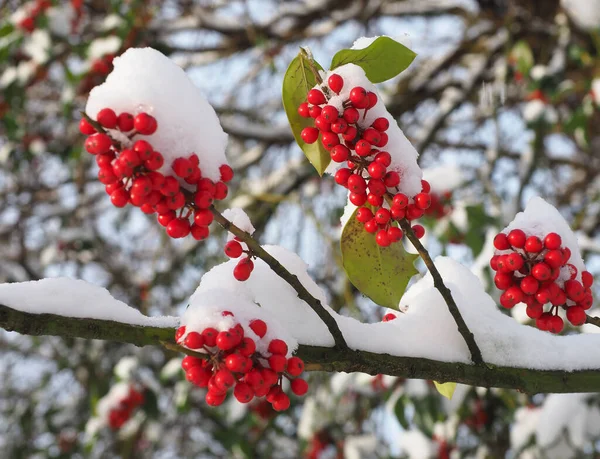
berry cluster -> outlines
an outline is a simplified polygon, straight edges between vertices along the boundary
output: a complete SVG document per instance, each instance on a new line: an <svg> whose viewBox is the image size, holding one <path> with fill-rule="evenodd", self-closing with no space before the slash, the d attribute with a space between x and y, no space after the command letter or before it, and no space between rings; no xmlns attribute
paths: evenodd
<svg viewBox="0 0 600 459"><path fill-rule="evenodd" d="M565 325L559 314L559 309L563 308L570 323L576 326L582 325L586 320L586 310L592 306L593 300L590 288L593 281L592 275L587 271L583 271L580 277L581 281L577 280L579 270L569 262L572 253L568 247L562 247L562 239L557 233L551 232L542 239L533 235L527 235L522 229L514 229L507 234L501 233L494 238L494 247L503 253L495 253L490 262L490 266L496 273L494 277L495 285L503 292L500 298L501 305L506 308L511 308L521 301L527 305L526 313L531 318L536 320L536 326L541 330L560 333ZM550 311L544 312L544 305L551 303Z"/></svg>
<svg viewBox="0 0 600 459"><path fill-rule="evenodd" d="M292 392L300 397L308 391L308 384L304 379L296 378L304 371L304 362L298 357L286 358L288 347L284 340L272 339L268 344L268 355L264 355L257 351L257 342L249 336L245 336L243 326L238 322L234 327L221 331L209 327L199 331L191 331L186 334L186 327L182 326L176 331L175 341L190 349L207 353L209 357L205 359L187 355L182 362L182 367L186 373L186 379L196 386L209 388L204 399L210 406L217 406L223 403L229 389L233 388L234 397L241 403L248 403L256 397L265 397L276 411L286 410L290 405L290 399L282 390L283 376L289 379ZM250 329L261 339L267 334L267 324L258 318L249 323ZM224 311L222 316L234 316L230 311Z"/></svg>
<svg viewBox="0 0 600 459"><path fill-rule="evenodd" d="M192 153L189 157L177 157L170 165L171 174L163 174L157 170L163 168L164 158L160 152L156 151L148 140L134 138L139 134L147 136L156 133L158 126L155 118L144 112L134 115L125 112L118 115L110 108L104 108L97 113L97 123L102 129L97 129L84 117L80 122L80 132L88 136L85 142L85 149L94 156L99 167L98 179L104 184L112 202L117 207L124 207L129 203L141 209L146 214L158 213L158 222L165 227L168 235L173 238L182 238L190 234L197 240L202 240L209 236L209 226L213 219L210 207L215 200L222 200L227 196L228 190L226 183L233 178L233 170L224 163L220 168L221 180L216 183L207 178L203 177L198 156Z"/></svg>
<svg viewBox="0 0 600 459"><path fill-rule="evenodd" d="M384 117L377 118L368 126L362 126L360 121L365 119L366 113L378 104L378 96L373 92L368 92L362 87L352 87L347 100L342 103L342 112L328 102L334 95L338 95L344 86L344 79L339 74L332 74L320 89L311 89L307 95L307 101L298 106L298 112L302 117L314 119L314 126L304 128L300 134L305 143L312 144L319 139L324 147L329 152L333 161L339 163L346 163L347 167L339 169L335 175L335 182L348 189L350 202L358 207L357 219L364 224L365 230L370 233L376 233L376 243L384 248L404 237L402 230L393 223L404 218L410 221L420 218L431 204L430 187L426 181L422 182L423 190L412 198L397 191L401 181L401 175L396 170L388 170L392 161L390 153L383 150L388 141L389 120ZM421 225L414 225L413 230L418 237L422 237L425 231Z"/></svg>
<svg viewBox="0 0 600 459"><path fill-rule="evenodd" d="M109 427L114 430L118 429L131 418L131 416L135 409L143 404L145 399L144 395L132 385L130 387L128 395L124 398L120 400L118 405L114 407L109 411L108 420Z"/></svg>
<svg viewBox="0 0 600 459"><path fill-rule="evenodd" d="M236 259L242 256L243 253L247 255L239 261L233 271L233 274L236 280L241 281L246 281L250 276L254 268L254 264L252 260L252 253L248 250L244 250L237 237L227 242L224 248L224 252L229 258Z"/></svg>
<svg viewBox="0 0 600 459"><path fill-rule="evenodd" d="M17 25L26 32L29 33L33 32L35 29L37 20L40 15L44 14L46 10L52 6L52 2L49 0L36 0L32 6L28 9L27 14L24 18L19 21Z"/></svg>
<svg viewBox="0 0 600 459"><path fill-rule="evenodd" d="M433 218L437 220L442 218L447 215L451 211L452 207L450 204L452 196L452 191L447 191L441 195L434 193L430 193L431 203L429 207L425 211L425 215Z"/></svg>

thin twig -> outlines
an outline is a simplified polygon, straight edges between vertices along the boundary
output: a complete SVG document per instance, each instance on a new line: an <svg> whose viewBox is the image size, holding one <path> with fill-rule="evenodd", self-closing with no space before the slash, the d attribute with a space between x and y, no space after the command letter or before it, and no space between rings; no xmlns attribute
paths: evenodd
<svg viewBox="0 0 600 459"><path fill-rule="evenodd" d="M328 312L317 298L313 297L299 280L297 276L291 273L277 260L266 251L252 235L241 229L228 220L217 210L213 207L210 207L216 221L226 230L237 236L240 240L246 244L253 254L262 260L281 278L285 281L296 291L299 298L307 303L326 325L334 339L335 347L339 349L348 349L348 346L338 325L332 315Z"/></svg>
<svg viewBox="0 0 600 459"><path fill-rule="evenodd" d="M408 221L402 218L399 223L404 233L416 249L432 276L435 288L439 291L446 303L450 312L456 323L459 332L463 337L469 349L473 363L477 365L484 363L481 352L475 341L474 336L466 324L454 300L450 291L445 285L443 280L440 274L432 260L427 250L421 243L414 233Z"/></svg>
<svg viewBox="0 0 600 459"><path fill-rule="evenodd" d="M600 318L598 317L597 317L586 315L586 319L585 323L588 324L594 325L595 326L600 327Z"/></svg>

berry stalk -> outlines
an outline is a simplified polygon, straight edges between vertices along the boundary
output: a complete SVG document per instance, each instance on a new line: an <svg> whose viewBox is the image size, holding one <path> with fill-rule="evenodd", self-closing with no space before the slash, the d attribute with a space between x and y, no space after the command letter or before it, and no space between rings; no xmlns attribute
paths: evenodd
<svg viewBox="0 0 600 459"><path fill-rule="evenodd" d="M348 346L336 321L323 306L320 301L310 294L295 275L291 273L277 260L264 250L257 240L227 219L212 205L210 209L214 217L214 220L226 230L235 235L240 241L245 243L252 252L254 256L264 261L275 273L289 284L296 291L299 298L306 302L326 325L334 339L335 347L341 350L348 349Z"/></svg>

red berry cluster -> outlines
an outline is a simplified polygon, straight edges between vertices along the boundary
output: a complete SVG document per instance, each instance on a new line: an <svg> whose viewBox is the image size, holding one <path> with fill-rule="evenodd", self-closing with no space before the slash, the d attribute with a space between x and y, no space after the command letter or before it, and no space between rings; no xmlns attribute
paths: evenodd
<svg viewBox="0 0 600 459"><path fill-rule="evenodd" d="M384 248L404 237L402 230L393 223L404 218L410 221L421 217L430 205L429 184L424 180L422 192L412 198L397 191L401 178L398 172L387 168L391 165L391 154L383 149L389 140L386 132L389 127L389 120L384 117L376 118L369 127L363 128L358 121L364 119L367 112L377 104L378 98L374 92L368 92L362 87L353 87L349 93L349 98L343 102L343 110L341 114L335 106L328 104L328 100L335 94L339 94L345 84L343 78L337 74L332 74L325 85L318 89L311 89L307 95L307 101L298 106L298 112L302 117L314 119L314 126L304 128L301 132L301 137L305 143L311 144L320 139L325 149L330 152L331 158L336 163L347 163L347 167L339 169L335 175L335 182L348 189L350 202L360 208L357 214L357 219L364 224L366 232L376 233L376 243ZM422 237L424 230L420 224L412 228L417 236ZM383 206L387 198L389 209ZM362 207L367 204L372 208Z"/></svg>
<svg viewBox="0 0 600 459"><path fill-rule="evenodd" d="M120 428L126 422L130 419L132 414L136 408L143 404L145 399L143 393L137 390L135 387L131 386L128 395L120 401L118 405L110 410L108 418L108 423L111 429L115 430Z"/></svg>
<svg viewBox="0 0 600 459"><path fill-rule="evenodd" d="M591 290L593 276L587 271L581 272L581 282L576 279L578 272L577 268L569 262L572 253L568 247L562 247L562 239L557 233L551 232L542 239L533 235L527 235L522 229L514 229L507 234L501 233L494 238L494 248L505 253L493 255L489 265L496 273L494 277L495 285L503 292L500 298L501 305L506 308L511 308L521 301L527 305L526 313L531 318L536 320L536 326L541 330L559 333L563 330L564 324L563 320L559 315L559 308L565 309L567 319L576 327L586 322L586 310L592 306L593 300ZM563 269L569 269L570 278L563 282L559 278ZM544 305L551 303L550 311L544 312Z"/></svg>
<svg viewBox="0 0 600 459"><path fill-rule="evenodd" d="M26 16L21 20L19 21L18 26L22 29L28 33L30 33L35 30L37 18L45 12L49 8L52 6L52 2L49 0L36 0L35 2L29 9Z"/></svg>
<svg viewBox="0 0 600 459"><path fill-rule="evenodd" d="M239 322L233 328L221 331L208 327L201 331L190 331L182 341L187 329L182 326L177 331L175 337L177 342L190 349L208 353L209 359L187 356L182 360L182 367L186 373L186 379L196 386L209 388L204 400L211 406L217 406L223 403L229 389L233 388L234 397L241 403L248 403L256 397L265 397L276 411L286 410L290 405L290 399L282 390L283 377L289 378L292 392L300 397L308 391L308 383L303 379L297 378L304 370L304 362L298 357L286 358L288 347L284 340L272 339L268 345L268 355L264 355L257 351L257 344L253 338L244 335L244 329ZM266 334L267 324L258 318L250 322L249 326L261 340ZM230 311L224 311L222 316L234 316Z"/></svg>
<svg viewBox="0 0 600 459"><path fill-rule="evenodd" d="M442 218L447 215L451 211L452 207L450 204L452 196L452 191L448 191L440 195L434 193L430 193L431 205L425 211L425 215L433 218L437 220Z"/></svg>
<svg viewBox="0 0 600 459"><path fill-rule="evenodd" d="M112 202L117 207L124 207L129 203L141 209L146 214L158 213L158 222L165 227L168 235L173 238L182 238L190 234L197 240L202 240L209 236L209 226L213 220L213 216L209 208L215 200L222 200L227 196L228 190L226 183L233 178L233 170L224 163L220 168L221 180L216 183L202 176L198 156L192 153L188 158L180 157L173 160L170 166L173 174L164 174L157 171L163 166L164 158L160 152L156 151L147 139L134 139L136 135L153 135L158 127L155 117L143 112L135 116L125 112L118 115L110 108L104 108L97 113L97 123L104 129L100 132L84 117L79 123L80 132L88 136L85 142L85 149L95 156L99 168L98 179L104 184ZM131 143L126 146L114 139L105 129L117 130L126 135Z"/></svg>
<svg viewBox="0 0 600 459"><path fill-rule="evenodd" d="M244 254L248 255L241 259L237 264L233 271L233 274L236 280L241 281L246 281L250 276L254 268L254 264L252 260L252 253L248 250L244 250L237 237L227 242L224 248L225 254L230 258L235 259L240 257Z"/></svg>

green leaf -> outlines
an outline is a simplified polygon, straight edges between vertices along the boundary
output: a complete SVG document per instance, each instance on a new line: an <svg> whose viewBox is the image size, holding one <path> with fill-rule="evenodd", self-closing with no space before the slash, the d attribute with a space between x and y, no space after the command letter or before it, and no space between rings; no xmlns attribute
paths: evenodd
<svg viewBox="0 0 600 459"><path fill-rule="evenodd" d="M414 275L418 273L414 265L417 255L407 253L401 243L395 243L388 247L381 247L376 244L374 235L366 232L363 225L356 220L356 210L344 227L341 238L341 247L343 266L350 281L359 291L381 306L396 309L410 279Z"/></svg>
<svg viewBox="0 0 600 459"><path fill-rule="evenodd" d="M313 126L313 122L312 118L304 118L299 115L297 111L298 107L301 103L305 102L308 91L314 87L317 83L317 79L314 73L323 68L315 61L303 50L292 60L289 66L284 77L282 91L282 95L283 105L294 137L297 143L303 151L308 160L315 168L321 176L329 164L331 160L329 152L325 149L319 141L312 144L308 144L303 141L300 135L301 131L306 127Z"/></svg>
<svg viewBox="0 0 600 459"><path fill-rule="evenodd" d="M527 75L534 64L534 59L532 51L529 45L526 41L522 40L515 44L510 54L510 58L516 60L516 67L519 72L524 75Z"/></svg>
<svg viewBox="0 0 600 459"><path fill-rule="evenodd" d="M438 383L437 381L434 381L434 384L438 392L445 397L450 400L452 397L457 385L455 382Z"/></svg>
<svg viewBox="0 0 600 459"><path fill-rule="evenodd" d="M405 409L406 407L406 400L404 396L399 397L395 405L394 410L396 417L398 421L404 429L409 429L409 423L406 417Z"/></svg>
<svg viewBox="0 0 600 459"><path fill-rule="evenodd" d="M360 66L365 72L367 77L371 82L376 83L382 82L390 79L396 76L406 69L412 62L416 56L414 52L400 43L386 36L381 36L374 41L367 47L363 49L344 49L334 55L331 65L332 70L345 64L351 63Z"/></svg>

